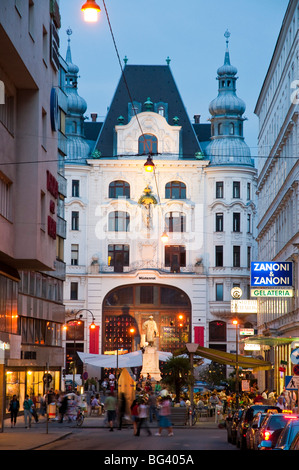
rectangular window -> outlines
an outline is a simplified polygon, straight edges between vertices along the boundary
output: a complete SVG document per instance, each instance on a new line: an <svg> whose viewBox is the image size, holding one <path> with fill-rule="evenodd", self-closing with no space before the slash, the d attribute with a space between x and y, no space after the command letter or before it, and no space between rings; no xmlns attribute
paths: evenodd
<svg viewBox="0 0 299 470"><path fill-rule="evenodd" d="M240 213L233 213L233 232L240 232Z"/></svg>
<svg viewBox="0 0 299 470"><path fill-rule="evenodd" d="M71 282L70 291L70 300L78 300L78 282Z"/></svg>
<svg viewBox="0 0 299 470"><path fill-rule="evenodd" d="M251 266L251 248L249 245L247 248L247 268L250 268Z"/></svg>
<svg viewBox="0 0 299 470"><path fill-rule="evenodd" d="M71 247L71 265L78 265L79 251L79 245L77 244L72 244Z"/></svg>
<svg viewBox="0 0 299 470"><path fill-rule="evenodd" d="M79 197L79 190L80 184L79 180L72 180L72 197Z"/></svg>
<svg viewBox="0 0 299 470"><path fill-rule="evenodd" d="M216 301L223 301L223 284L221 283L216 283Z"/></svg>
<svg viewBox="0 0 299 470"><path fill-rule="evenodd" d="M41 204L40 208L41 226L40 225L41 230L45 231L46 229L46 199L45 194L42 190L41 193L41 197L40 204Z"/></svg>
<svg viewBox="0 0 299 470"><path fill-rule="evenodd" d="M44 25L43 26L43 34L42 38L43 44L43 60L46 66L48 64L49 54L49 40L48 33Z"/></svg>
<svg viewBox="0 0 299 470"><path fill-rule="evenodd" d="M215 249L215 266L218 267L222 267L223 265L223 246L216 246Z"/></svg>
<svg viewBox="0 0 299 470"><path fill-rule="evenodd" d="M247 214L247 233L251 233L251 214Z"/></svg>
<svg viewBox="0 0 299 470"><path fill-rule="evenodd" d="M223 232L223 213L216 213L216 232Z"/></svg>
<svg viewBox="0 0 299 470"><path fill-rule="evenodd" d="M186 266L186 250L185 246L179 246L171 245L169 246L165 246L165 266L171 268L171 272L178 272L180 271L180 267L182 267Z"/></svg>
<svg viewBox="0 0 299 470"><path fill-rule="evenodd" d="M28 32L33 40L34 40L34 2L33 0L29 0L28 3Z"/></svg>
<svg viewBox="0 0 299 470"><path fill-rule="evenodd" d="M71 228L73 230L79 230L79 212L77 211L72 211Z"/></svg>
<svg viewBox="0 0 299 470"><path fill-rule="evenodd" d="M186 217L183 213L179 212L171 212L165 215L165 227L167 232L171 233L176 232L180 232L182 233L186 231Z"/></svg>
<svg viewBox="0 0 299 470"><path fill-rule="evenodd" d="M233 198L240 198L240 182L238 181L234 181L233 184Z"/></svg>
<svg viewBox="0 0 299 470"><path fill-rule="evenodd" d="M42 145L45 150L47 150L47 114L45 110L43 108L42 111Z"/></svg>
<svg viewBox="0 0 299 470"><path fill-rule="evenodd" d="M114 271L117 272L123 272L123 267L125 266L129 266L129 245L108 245L108 265L110 266L114 266Z"/></svg>
<svg viewBox="0 0 299 470"><path fill-rule="evenodd" d="M223 182L216 182L216 198L222 198L224 197L223 186Z"/></svg>
<svg viewBox="0 0 299 470"><path fill-rule="evenodd" d="M1 215L5 218L11 221L12 219L12 184L10 180L0 171L0 215Z"/></svg>
<svg viewBox="0 0 299 470"><path fill-rule="evenodd" d="M247 200L250 200L251 198L251 183L247 183Z"/></svg>
<svg viewBox="0 0 299 470"><path fill-rule="evenodd" d="M14 135L15 119L15 100L13 95L9 96L9 95L5 93L4 100L4 102L0 101L1 105L0 106L0 121L12 135ZM1 81L0 84L1 86Z"/></svg>
<svg viewBox="0 0 299 470"><path fill-rule="evenodd" d="M233 246L233 267L240 267L240 246Z"/></svg>
<svg viewBox="0 0 299 470"><path fill-rule="evenodd" d="M152 286L140 286L140 304L153 304L154 302L154 287Z"/></svg>

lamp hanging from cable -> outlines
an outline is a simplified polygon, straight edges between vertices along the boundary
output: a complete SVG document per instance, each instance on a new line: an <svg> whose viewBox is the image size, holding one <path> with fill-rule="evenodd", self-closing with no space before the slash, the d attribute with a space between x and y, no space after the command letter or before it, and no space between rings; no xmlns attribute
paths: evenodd
<svg viewBox="0 0 299 470"><path fill-rule="evenodd" d="M87 22L97 22L98 18L98 14L102 11L101 10L99 6L95 1L96 0L87 0L84 4L81 9L84 15L84 20Z"/></svg>
<svg viewBox="0 0 299 470"><path fill-rule="evenodd" d="M152 160L151 154L150 156L149 154L147 160L144 165L145 171L149 172L153 172L154 170L155 165L154 164Z"/></svg>

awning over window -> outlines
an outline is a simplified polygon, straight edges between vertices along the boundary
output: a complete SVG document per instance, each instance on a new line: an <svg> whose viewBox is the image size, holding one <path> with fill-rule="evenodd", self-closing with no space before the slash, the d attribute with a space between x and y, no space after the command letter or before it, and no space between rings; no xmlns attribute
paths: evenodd
<svg viewBox="0 0 299 470"><path fill-rule="evenodd" d="M292 342L299 341L299 337L277 337L258 335L253 336L247 337L239 341L242 343L250 343L263 345L272 346L277 346L287 344L291 344Z"/></svg>
<svg viewBox="0 0 299 470"><path fill-rule="evenodd" d="M227 365L236 366L237 356L234 354L222 351L204 347L198 346L195 354L202 357L221 364ZM239 354L238 357L238 363L239 367L252 369L256 371L259 370L269 370L273 368L271 363L267 361L264 361L258 358L250 357L246 357Z"/></svg>

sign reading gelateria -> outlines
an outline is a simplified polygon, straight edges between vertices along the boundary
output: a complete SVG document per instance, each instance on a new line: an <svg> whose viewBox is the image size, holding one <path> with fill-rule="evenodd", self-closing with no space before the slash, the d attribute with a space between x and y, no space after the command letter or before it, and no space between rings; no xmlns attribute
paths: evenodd
<svg viewBox="0 0 299 470"><path fill-rule="evenodd" d="M292 287L292 262L251 262L251 287Z"/></svg>
<svg viewBox="0 0 299 470"><path fill-rule="evenodd" d="M293 297L294 293L293 289L281 289L275 288L277 289L251 289L251 296L254 297Z"/></svg>

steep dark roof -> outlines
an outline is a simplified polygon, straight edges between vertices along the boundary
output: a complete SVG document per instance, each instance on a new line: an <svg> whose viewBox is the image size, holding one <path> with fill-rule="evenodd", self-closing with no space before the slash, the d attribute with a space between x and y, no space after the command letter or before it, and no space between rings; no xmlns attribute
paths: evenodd
<svg viewBox="0 0 299 470"><path fill-rule="evenodd" d="M103 124L102 122L86 122L85 120L83 127L84 131L84 135L86 139L86 140L93 141L95 142L97 139L101 128Z"/></svg>
<svg viewBox="0 0 299 470"><path fill-rule="evenodd" d="M211 137L211 124L207 123L193 123L193 127L196 134L199 142L202 142L209 141Z"/></svg>
<svg viewBox="0 0 299 470"><path fill-rule="evenodd" d="M118 124L117 120L119 116L123 116L124 120L124 124L128 124L128 103L132 102L144 103L149 96L153 103L163 102L168 104L168 123L173 126L173 118L178 116L179 120L178 125L182 127L182 148L183 158L194 158L195 153L201 151L198 140L184 106L169 66L133 65L126 65L117 87L110 107L106 118L100 132L96 147L101 153L103 157L113 157L113 149L114 126Z"/></svg>

